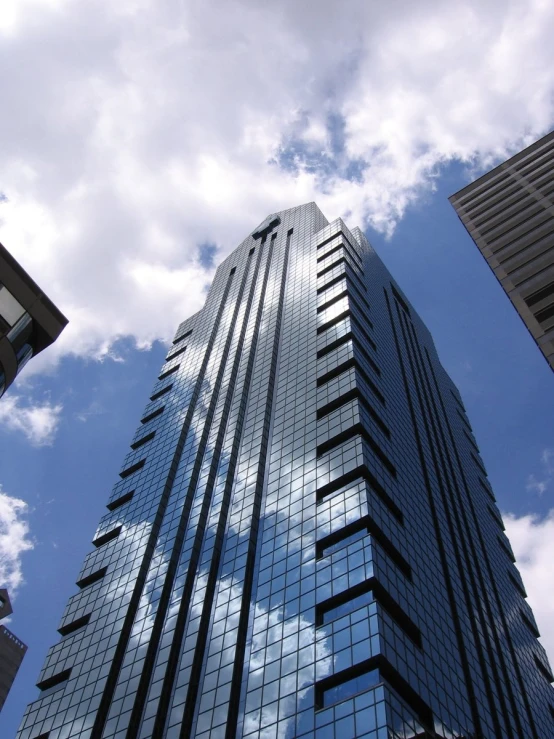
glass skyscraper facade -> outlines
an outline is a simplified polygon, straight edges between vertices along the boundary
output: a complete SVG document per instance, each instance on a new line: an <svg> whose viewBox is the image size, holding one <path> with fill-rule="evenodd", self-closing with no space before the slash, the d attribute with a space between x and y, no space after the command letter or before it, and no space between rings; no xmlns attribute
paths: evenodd
<svg viewBox="0 0 554 739"><path fill-rule="evenodd" d="M550 670L460 395L440 364L430 334L359 229L349 230L340 219L329 224L314 202L269 216L219 267L204 308L181 325L155 385L85 562L38 681L40 696L27 708L18 739L278 739L373 739L419 737L527 737L541 739L554 736L554 700Z"/></svg>

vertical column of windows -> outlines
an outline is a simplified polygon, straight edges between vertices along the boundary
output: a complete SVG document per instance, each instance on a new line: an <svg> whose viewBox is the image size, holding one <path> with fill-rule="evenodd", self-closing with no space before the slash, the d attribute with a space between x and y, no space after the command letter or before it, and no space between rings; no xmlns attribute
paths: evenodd
<svg viewBox="0 0 554 739"><path fill-rule="evenodd" d="M194 714L199 678L204 655L206 632L214 602L215 577L218 571L220 547L214 550L216 542L211 534L210 525L219 514L223 528L229 504L225 490L230 491L234 475L237 443L240 438L240 429L232 422L230 415L240 368L255 294L263 306L263 295L259 294L258 277L264 252L264 238L259 249L255 268L242 318L238 324L241 328L232 351L233 358L217 436L213 444L215 453L206 472L207 488L205 499L206 505L200 520L206 524L197 528L193 548L195 561L188 564L187 580L179 608L178 623L181 615L182 624L173 638L169 656L169 668L161 692L154 728L154 735L162 734L164 727L174 730L177 724L181 723L181 733L188 736ZM234 448L236 452L230 460L229 455ZM177 695L177 706L172 705Z"/></svg>
<svg viewBox="0 0 554 739"><path fill-rule="evenodd" d="M240 652L242 633L238 628L242 601L241 592L243 587L248 587L248 572L244 562L248 549L248 541L256 522L252 520L253 511L252 486L255 480L255 464L260 451L260 432L258 428L266 404L258 397L268 391L268 382L267 343L273 340L274 327L268 317L268 305L272 305L274 297L270 289L270 274L275 256L273 239L267 258L261 293L257 298L259 302L255 326L251 326L247 338L253 342L249 355L247 372L254 361L256 369L249 383L248 409L243 429L242 445L234 476L233 498L221 555L221 562L208 636L200 682L202 686L195 709L201 708L192 731L199 735L212 724L220 727L226 723L229 710L237 710L229 694L235 652ZM190 721L188 714L182 726L179 717L183 710L183 703L190 681L190 664L184 659L175 678L175 698L170 709L168 732L186 732ZM222 642L229 646L223 652ZM211 703L203 697L211 696ZM243 396L241 404L248 399ZM269 318L275 315L270 310Z"/></svg>
<svg viewBox="0 0 554 739"><path fill-rule="evenodd" d="M145 645L152 620L150 600L153 589L148 584L148 574L152 567L158 570L166 566L158 544L159 537L164 535L163 530L164 518L167 510L171 511L174 504L169 501L178 466L192 422L194 412L199 399L233 281L233 276L229 275L222 292L221 300L216 310L208 341L203 353L200 368L194 382L189 385L189 402L184 405L187 409L183 423L177 430L177 438L173 454L166 459L167 474L160 478L164 481L160 497L152 499L152 514L153 518L146 546L143 552L137 552L141 557L137 575L129 602L124 615L120 636L117 642L114 655L109 666L106 682L92 729L91 739L101 739L109 731L115 731L119 720L116 716L109 727L105 727L112 701L117 701L114 711L122 710L125 695L133 695L138 686L140 672L135 666L134 657L140 654L135 638L130 642L134 623L138 620L144 627L137 633L142 635ZM123 670L123 665L129 645L131 649L128 660L130 664ZM116 695L115 691L119 681L119 687ZM183 401L188 399L184 392Z"/></svg>
<svg viewBox="0 0 554 739"><path fill-rule="evenodd" d="M458 650L464 676L464 681L472 717L474 731L478 734L483 734L480 714L471 671L464 644L461 617L458 607L457 600L449 569L447 552L443 538L437 507L435 503L420 430L407 372L407 367L410 363L409 354L406 362L403 355L388 293L384 288L385 300L390 324L399 364L413 430L417 447L421 470L424 480L430 512L433 522L434 535L438 546L443 575L450 605L450 609L454 624L454 631L457 642ZM416 386L415 398L419 394ZM496 722L495 730L500 728Z"/></svg>
<svg viewBox="0 0 554 739"><path fill-rule="evenodd" d="M444 439L439 438L441 430L433 412L433 401L429 394L412 323L407 317L405 311L397 309L404 341L407 346L420 399L422 415L425 423L437 482L440 493L440 505L439 510L444 518L447 529L461 587L461 594L465 603L465 611L471 630L472 641L476 649L481 672L493 717L502 726L501 731L508 736L512 736L513 721L509 713L504 694L500 687L498 668L491 647L489 630L487 620L479 605L484 594L477 586L476 577L465 534L467 527L467 521L461 522L462 511L453 499L454 492L451 486L456 483L451 478L445 456L447 452Z"/></svg>
<svg viewBox="0 0 554 739"><path fill-rule="evenodd" d="M261 733L300 736L303 726L313 726L313 682L315 656L312 612L315 592L312 539L315 522L314 488L315 484L315 421L316 399L315 374L315 325L316 309L315 273L305 268L308 260L313 260L312 227L308 233L300 227L290 259L286 300L278 362L278 375L263 510L260 520L259 546L256 561L254 601L250 615L249 642L245 660L249 670L244 670L238 735L252 739Z"/></svg>
<svg viewBox="0 0 554 739"><path fill-rule="evenodd" d="M213 356L206 373L206 382L202 400L193 416L190 433L184 447L171 496L168 512L160 533L160 539L164 544L165 566L155 568L145 586L145 598L150 601L149 593L161 589L154 609L150 609L150 618L146 627L136 622L133 648L128 657L130 663L136 668L137 662L142 664L132 710L119 717L118 727L126 726L129 739L137 735L141 717L146 710L145 732L153 722L163 674L167 666L167 649L159 649L163 638L178 639L177 631L178 625L172 615L182 601L182 582L184 575L179 573L179 562L183 549L188 553L191 549L186 544L186 531L189 524L194 538L198 509L202 507L203 489L197 491L197 484L206 452L211 453L208 442L220 396L221 386L239 313L241 309L245 284L249 273L250 259L248 259L242 278L235 291L229 293L229 307L222 319L220 332L214 345ZM153 700L144 708L151 677L155 670L157 679L151 690ZM136 649L141 640L146 646L144 656L138 657ZM120 711L118 704L110 712L109 721L113 721ZM164 625L169 612L170 627L164 634Z"/></svg>
<svg viewBox="0 0 554 739"><path fill-rule="evenodd" d="M495 653L501 661L504 674L504 681L507 686L512 702L516 702L518 696L513 692L512 684L517 682L524 705L515 709L515 718L518 731L530 731L537 737L537 731L534 721L526 686L520 669L515 646L508 625L507 618L498 587L498 578L495 574L491 565L490 552L491 547L486 545L473 497L469 489L468 482L453 433L452 428L435 373L427 353L427 364L433 380L433 384L442 412L454 456L465 494L465 501L460 503L460 511L469 510L472 521L474 556L481 579L481 586L488 608L487 617L495 639ZM523 708L529 722L529 728L524 730L521 726L519 715ZM488 579L488 588L484 583L480 563L484 563ZM494 614L488 593L489 587L494 597L495 610ZM509 674L507 660L508 653L511 658ZM499 640L501 623L504 639Z"/></svg>
<svg viewBox="0 0 554 739"><path fill-rule="evenodd" d="M202 672L206 662L206 647L210 625L215 606L215 593L223 548L223 539L229 513L230 499L238 461L238 454L242 438L245 413L252 379L252 374L267 283L267 279L258 280L258 273L261 268L261 253L249 299L249 314L252 306L256 304L256 312L251 322L245 320L235 360L234 372L237 389L233 398L229 395L230 417L223 448L225 452L214 475L214 503L211 508L202 550L200 557L201 569L194 584L193 613L187 625L186 642L191 644L191 650L182 654L174 683L173 693L168 696L168 708L159 712L161 721L167 722L168 731L177 730L185 736L189 735L194 718ZM227 688L217 692L208 690L209 699L204 704L216 707L225 704L229 696ZM226 634L226 645L236 642L237 632L231 628ZM266 255L265 276L269 273L272 254L271 248Z"/></svg>
<svg viewBox="0 0 554 739"><path fill-rule="evenodd" d="M254 566L258 541L259 521L261 510L263 489L266 476L266 465L274 398L281 333L281 328L292 233L292 228L287 233L281 268L274 285L274 293L277 300L274 308L273 331L269 334L265 360L265 371L267 386L267 392L260 430L261 442L254 483L248 507L251 511L250 528L244 568L244 576L239 618L237 626L237 640L232 671L228 718L225 735L225 739L236 739L237 733L238 712L244 668L244 662L254 576Z"/></svg>

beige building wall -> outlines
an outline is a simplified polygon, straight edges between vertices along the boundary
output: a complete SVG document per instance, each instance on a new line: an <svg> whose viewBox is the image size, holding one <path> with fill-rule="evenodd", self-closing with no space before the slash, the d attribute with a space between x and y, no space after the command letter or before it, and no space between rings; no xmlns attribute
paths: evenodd
<svg viewBox="0 0 554 739"><path fill-rule="evenodd" d="M449 198L458 215L502 286L552 368L554 369L554 131L475 181Z"/></svg>

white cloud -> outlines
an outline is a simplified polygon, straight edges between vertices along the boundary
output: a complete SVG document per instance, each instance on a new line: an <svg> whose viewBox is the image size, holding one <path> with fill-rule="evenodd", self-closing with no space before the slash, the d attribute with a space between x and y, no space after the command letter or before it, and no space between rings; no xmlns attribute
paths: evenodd
<svg viewBox="0 0 554 739"><path fill-rule="evenodd" d="M0 427L4 430L22 432L32 445L37 446L48 446L52 444L59 424L62 404L53 404L49 401L33 404L24 404L19 396L6 394L0 402Z"/></svg>
<svg viewBox="0 0 554 739"><path fill-rule="evenodd" d="M554 477L554 449L546 448L541 452L541 472L538 477L534 474L529 474L526 486L526 491L537 493L540 497L548 489Z"/></svg>
<svg viewBox="0 0 554 739"><path fill-rule="evenodd" d="M0 587L7 587L12 597L23 581L21 562L22 553L33 548L33 543L29 536L29 525L25 518L27 511L27 505L23 500L13 497L2 491L0 486Z"/></svg>
<svg viewBox="0 0 554 739"><path fill-rule="evenodd" d="M554 559L554 508L544 519L536 515L529 515L518 518L512 514L502 514L506 528L528 596L528 601L533 610L541 635L541 641L554 665L554 590L552 586L552 563Z"/></svg>
<svg viewBox="0 0 554 739"><path fill-rule="evenodd" d="M347 13L337 0L322 0L316 7L291 0L194 3L190 0L81 0L21 0L9 3L0 24L4 114L0 120L0 181L8 201L0 204L0 238L68 316L71 322L55 345L29 365L29 374L65 355L108 357L117 338L130 334L142 348L158 337L168 339L181 319L201 307L212 273L200 264L197 246L210 241L223 256L268 213L315 198L331 219L343 214L352 224L370 222L387 233L422 191L432 186L439 166L455 158L480 167L530 141L551 126L554 116L554 5L544 0L461 0L456 3L351 0Z"/></svg>

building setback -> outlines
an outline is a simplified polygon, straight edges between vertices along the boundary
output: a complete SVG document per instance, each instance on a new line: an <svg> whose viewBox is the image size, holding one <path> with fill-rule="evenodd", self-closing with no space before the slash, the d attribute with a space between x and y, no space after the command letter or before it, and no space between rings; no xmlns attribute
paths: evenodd
<svg viewBox="0 0 554 739"><path fill-rule="evenodd" d="M4 246L0 243L0 397L31 358L53 343L67 324L67 320L55 305L48 298Z"/></svg>
<svg viewBox="0 0 554 739"><path fill-rule="evenodd" d="M360 230L350 231L340 219L329 224L314 202L269 216L219 267L204 308L180 325L126 457L59 628L60 639L50 650L39 678L40 697L27 708L18 739L236 739L332 739L402 737L544 738L554 734L552 675L490 485L458 391L440 365L431 336Z"/></svg>
<svg viewBox="0 0 554 739"><path fill-rule="evenodd" d="M473 239L552 368L554 369L554 135L553 131L449 198L459 217Z"/></svg>
<svg viewBox="0 0 554 739"><path fill-rule="evenodd" d="M3 707L17 673L27 650L27 646L16 637L4 624L0 624L0 712ZM0 621L13 613L13 611L7 590L3 588L0 591Z"/></svg>

